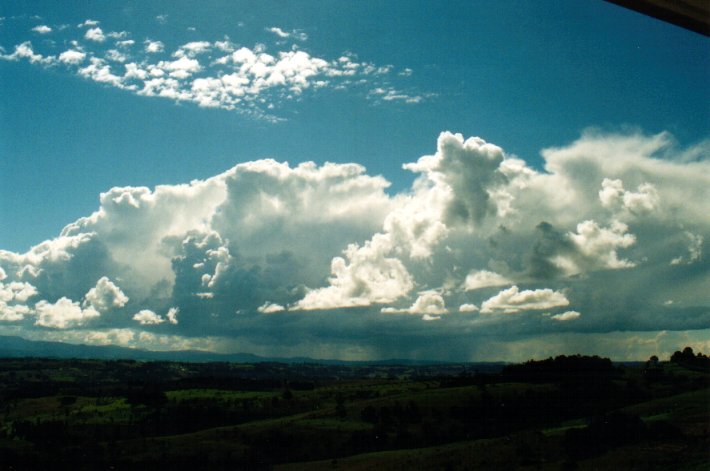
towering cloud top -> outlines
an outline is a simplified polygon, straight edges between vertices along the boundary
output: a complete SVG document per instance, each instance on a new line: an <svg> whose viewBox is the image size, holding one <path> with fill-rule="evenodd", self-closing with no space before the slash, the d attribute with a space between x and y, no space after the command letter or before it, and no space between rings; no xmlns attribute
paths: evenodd
<svg viewBox="0 0 710 471"><path fill-rule="evenodd" d="M0 323L24 334L158 347L168 342L226 349L258 342L295 352L314 354L313 345L321 341L331 349L364 349L375 355L393 342L405 351L426 343L432 335L439 339L497 335L510 340L562 330L579 335L608 331L689 331L707 327L710 318L709 267L704 244L710 233L710 164L705 156L688 161L666 133L654 136L586 134L567 147L543 150L547 171L541 172L484 140L447 132L440 134L435 153L403 166L418 175L409 191L387 195L388 182L357 164L303 163L295 166L269 159L240 164L218 176L181 185L113 188L101 194L99 210L66 226L58 237L41 243L24 254L0 251ZM185 47L185 58L203 46Z"/></svg>

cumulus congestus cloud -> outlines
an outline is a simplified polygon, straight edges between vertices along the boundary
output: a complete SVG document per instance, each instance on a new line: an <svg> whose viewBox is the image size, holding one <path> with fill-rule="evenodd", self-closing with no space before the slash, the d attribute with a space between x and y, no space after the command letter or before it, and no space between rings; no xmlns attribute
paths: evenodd
<svg viewBox="0 0 710 471"><path fill-rule="evenodd" d="M357 164L296 164L266 160L243 163L211 178L178 185L112 188L100 195L97 211L66 226L60 235L23 253L0 251L0 323L5 330L37 337L165 348L185 347L259 351L259 347L290 354L374 357L409 353L425 355L443 341L462 356L482 351L490 338L533 351L560 331L577 341L604 332L629 332L616 340L671 338L670 332L694 332L710 323L710 267L704 245L710 234L710 164L706 157L687 160L668 135L586 133L568 146L543 150L545 169L540 171L485 140L446 132L439 136L435 152L403 167L418 176L409 190L388 195L388 182ZM207 44L183 46L182 58L198 57Z"/></svg>

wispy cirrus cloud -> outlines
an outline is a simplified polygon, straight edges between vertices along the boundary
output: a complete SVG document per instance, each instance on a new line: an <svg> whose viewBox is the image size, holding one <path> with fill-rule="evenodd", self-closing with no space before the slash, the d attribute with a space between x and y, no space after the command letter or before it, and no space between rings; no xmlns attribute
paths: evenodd
<svg viewBox="0 0 710 471"><path fill-rule="evenodd" d="M94 27L100 24L100 22L96 20L90 19L86 19L85 21L77 25L78 28L89 27Z"/></svg>
<svg viewBox="0 0 710 471"><path fill-rule="evenodd" d="M355 91L373 103L389 103L416 104L434 95L418 92L404 84L411 68L398 72L390 65L379 65L359 59L350 53L330 58L302 49L298 44L307 41L308 35L300 30L287 31L275 26L265 28L266 41L250 46L236 44L227 38L213 41L203 39L168 47L164 40L149 37L136 42L129 31L108 31L97 20L87 19L71 31L56 31L54 36L61 40L37 46L28 41L15 45L13 53L0 53L0 59L8 61L26 60L33 64L49 67L61 67L85 78L144 96L165 98L179 102L190 102L206 108L221 108L272 121L283 119L277 111L286 103L301 100L308 93L316 93L322 89ZM40 25L33 31L46 35L54 30L50 25ZM167 18L159 16L157 21L165 25ZM61 44L72 44L69 48L61 49ZM269 46L269 37L274 38Z"/></svg>
<svg viewBox="0 0 710 471"><path fill-rule="evenodd" d="M308 35L304 32L300 30L285 31L278 27L269 27L271 28L266 28L266 32L267 31L274 34L278 37L282 39L286 39L291 38L296 39L300 41L305 41L308 39Z"/></svg>

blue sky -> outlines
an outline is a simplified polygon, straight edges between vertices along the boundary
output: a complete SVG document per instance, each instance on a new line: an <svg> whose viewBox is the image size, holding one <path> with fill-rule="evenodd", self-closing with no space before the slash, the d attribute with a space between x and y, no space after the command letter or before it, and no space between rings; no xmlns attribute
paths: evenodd
<svg viewBox="0 0 710 471"><path fill-rule="evenodd" d="M392 318L438 317L467 304L462 312L506 312L505 302L513 302L515 311L558 308L541 314L565 320L540 329L593 317L594 293L606 272L628 275L628 287L652 277L649 254L663 246L654 233L667 235L665 280L669 267L688 266L687 283L657 302L666 310L687 296L683 325L669 328L691 336L707 317L708 301L697 287L708 279L703 245L708 224L692 219L707 195L702 181L685 182L679 175L705 169L710 121L710 43L707 38L604 2L417 2L413 1L315 2L165 2L104 3L7 2L0 7L0 244L6 291L5 317L12 332L75 341L128 335L127 319L155 334L200 338L210 348L258 350L253 339L284 327L272 318L248 317L255 334L245 344L216 340L219 329L187 320L188 312L262 312L338 311L322 323L307 314L297 324L312 338L283 353L318 354L306 345L331 344L323 356L382 357L385 342L354 342L371 324L389 326ZM206 253L192 265L214 265L204 286L179 299L180 260L187 260L190 243ZM270 286L279 299L258 296L248 302L218 295L218 270L230 270L232 292ZM308 198L333 198L333 207L316 207L331 219L271 217L264 197L293 212L313 211ZM657 335L641 318L621 325L599 314L599 321L571 331L575 336L612 328ZM94 247L84 263L93 278L57 281L84 245ZM363 309L347 341L336 342L332 323L350 309ZM394 354L438 356L440 351L412 349L422 335L419 318ZM393 291L352 290L354 272L365 273ZM664 189L664 180L687 183L687 213L677 213L678 189ZM500 159L485 145L466 139L475 135L500 147L505 164L483 179ZM182 313L184 332L165 333L171 307ZM315 259L298 277L273 260L291 256L294 266ZM126 254L143 245L152 249L141 256L159 268L144 266ZM150 200L150 214L130 219L116 204L143 210ZM331 185L354 188L347 198L335 197ZM500 236L495 226L516 235L484 250ZM459 154L484 159L475 165L456 163ZM323 250L316 255L302 238L312 235ZM437 339L453 335L452 325L437 328ZM482 314L482 333L498 327ZM105 303L88 294L90 288L104 293ZM532 342L522 331L512 342ZM569 201L566 210L551 203L556 199ZM658 215L654 223L643 218L644 211ZM458 359L475 354L461 346ZM142 280L142 286L128 287L130 278ZM564 184L556 194L545 185ZM312 160L315 168L297 166Z"/></svg>
<svg viewBox="0 0 710 471"><path fill-rule="evenodd" d="M687 144L706 137L710 115L706 38L603 2L541 2L534 5L516 2L306 2L205 2L198 5L176 2L143 2L65 7L54 2L15 2L3 5L0 44L11 54L15 45L30 40L37 51L61 52L62 44L82 37L86 29L75 25L94 18L105 31L125 31L139 44L147 38L163 41L168 52L191 41L231 40L243 46L267 45L272 53L295 44L314 55L332 61L348 51L366 62L394 68L383 80L424 99L418 104L378 103L363 98L367 87L341 93L329 90L306 94L297 103L276 100L274 114L286 121L277 124L251 119L238 113L143 97L82 78L59 67L45 69L22 61L2 63L2 203L1 247L21 251L57 233L68 222L95 209L97 194L115 185L149 185L183 182L212 175L242 161L268 157L291 161L356 161L393 182L395 190L408 186L410 176L400 170L401 164L432 151L433 137L443 129L483 137L538 166L541 148L567 143L588 126L637 126L648 132L667 130ZM265 30L271 27L304 32L309 39L274 45L281 38ZM31 31L32 27L46 24L55 28L45 36ZM44 41L56 41L56 48L46 48ZM396 75L410 68L409 78ZM70 25L60 32L57 25Z"/></svg>

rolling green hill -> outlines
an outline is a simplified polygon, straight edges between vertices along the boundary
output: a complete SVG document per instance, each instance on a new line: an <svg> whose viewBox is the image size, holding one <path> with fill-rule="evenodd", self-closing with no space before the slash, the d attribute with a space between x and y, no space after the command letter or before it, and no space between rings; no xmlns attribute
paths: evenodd
<svg viewBox="0 0 710 471"><path fill-rule="evenodd" d="M267 363L190 363L120 360L0 359L0 462L4 468L33 469L67 465L78 469L168 467L180 469L502 469L669 469L700 469L707 463L710 440L710 372L676 363L619 365L594 357L571 356L477 372L465 365L334 365Z"/></svg>

